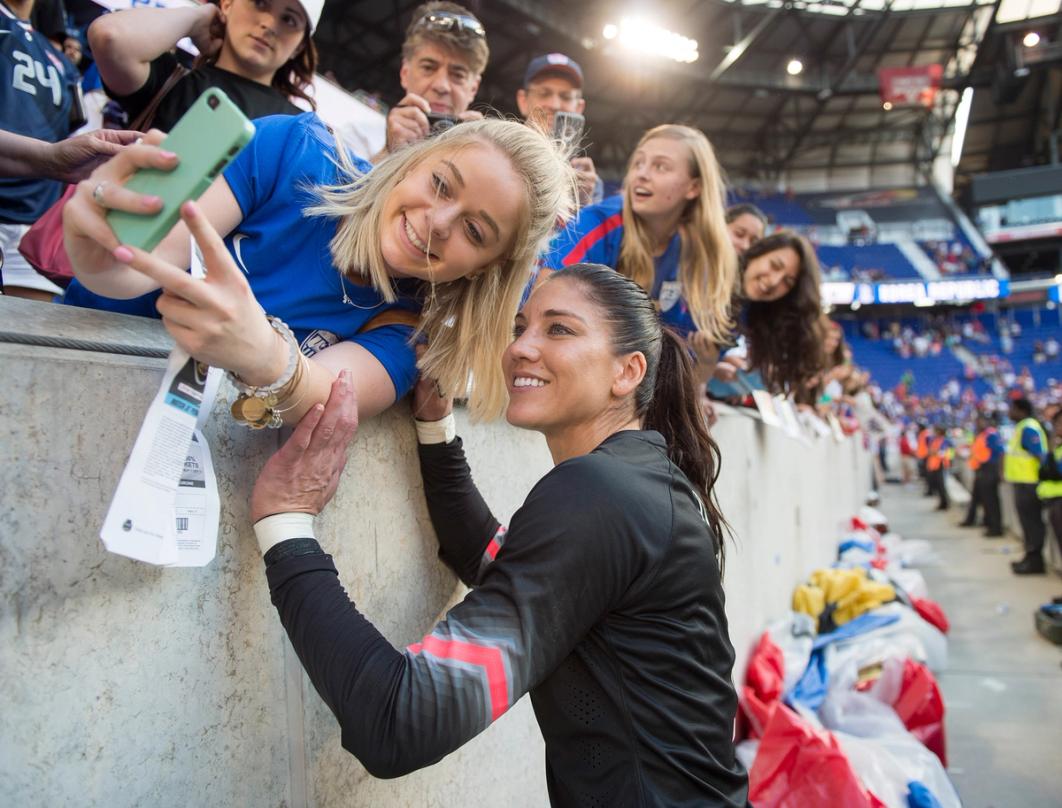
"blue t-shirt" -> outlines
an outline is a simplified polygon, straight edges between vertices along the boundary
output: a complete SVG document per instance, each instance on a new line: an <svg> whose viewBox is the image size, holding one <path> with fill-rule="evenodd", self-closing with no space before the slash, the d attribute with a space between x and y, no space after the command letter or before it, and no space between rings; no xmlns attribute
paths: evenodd
<svg viewBox="0 0 1062 808"><path fill-rule="evenodd" d="M615 269L618 265L624 230L622 216L623 197L618 195L582 209L577 217L555 237L548 252L542 259L542 266L549 269L558 269L578 263L598 263ZM654 259L655 276L650 298L658 305L662 322L684 337L697 330L687 303L682 295L679 268L681 253L681 237L677 232L670 241L664 253Z"/></svg>
<svg viewBox="0 0 1062 808"><path fill-rule="evenodd" d="M1027 426L1023 428L1020 443L1021 447L1030 454L1038 458L1042 459L1045 453L1045 449L1040 440L1039 434L1035 428Z"/></svg>
<svg viewBox="0 0 1062 808"><path fill-rule="evenodd" d="M57 52L47 39L27 22L16 18L6 6L0 4L0 128L18 134L53 143L69 136L72 96L72 74L76 73L66 58ZM33 178L0 178L0 223L32 224L58 200L64 186L56 180Z"/></svg>
<svg viewBox="0 0 1062 808"><path fill-rule="evenodd" d="M392 307L420 312L419 281L405 280L396 283L399 301L387 305L379 293L369 285L356 284L341 275L333 265L329 246L339 219L304 215L303 210L318 201L313 188L338 181L335 141L324 123L311 112L296 116L270 116L257 120L255 137L223 174L245 217L224 241L265 311L285 321L294 332L307 356L340 341L350 340L366 348L387 369L399 397L409 390L416 376L415 357L409 341L413 328L403 325L388 325L360 334L359 329L373 317ZM74 280L65 293L63 303L157 317L154 305L159 291L131 300L114 300L95 295ZM361 159L354 160L359 171L367 172L372 167Z"/></svg>

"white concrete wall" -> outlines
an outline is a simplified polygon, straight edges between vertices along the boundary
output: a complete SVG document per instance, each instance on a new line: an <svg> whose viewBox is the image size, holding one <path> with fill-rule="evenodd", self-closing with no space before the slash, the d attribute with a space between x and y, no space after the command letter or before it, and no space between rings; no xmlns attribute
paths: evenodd
<svg viewBox="0 0 1062 808"><path fill-rule="evenodd" d="M220 401L208 431L223 502L218 557L204 569L158 569L106 553L98 540L99 527L144 411L162 376L162 360L0 342L0 646L0 789L4 806L361 806L544 805L543 747L527 698L470 744L430 769L393 781L373 780L340 746L336 723L303 675L273 612L247 517L247 498L257 470L277 445L277 433L248 431L233 424ZM764 622L786 610L793 584L809 570L832 559L841 520L860 504L869 478L867 455L851 440L806 446L744 415L730 414L714 429L724 454L720 499L737 536L729 548L726 583L732 637L741 668ZM336 501L319 521L318 536L336 559L345 585L360 607L399 648L423 635L462 589L440 562L422 498L409 410L402 404L362 426ZM501 425L462 426L476 480L499 517L507 520L550 464L542 438ZM37 331L165 345L155 323L0 298L0 332Z"/></svg>

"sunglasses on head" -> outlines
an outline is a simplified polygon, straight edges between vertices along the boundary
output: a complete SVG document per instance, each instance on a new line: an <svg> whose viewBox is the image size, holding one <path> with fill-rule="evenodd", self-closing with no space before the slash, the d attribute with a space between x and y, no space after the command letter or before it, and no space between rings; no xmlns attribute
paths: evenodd
<svg viewBox="0 0 1062 808"><path fill-rule="evenodd" d="M437 31L451 32L456 30L458 32L466 32L479 37L485 37L485 30L480 22L474 17L446 11L433 11L423 16L418 22L417 27Z"/></svg>

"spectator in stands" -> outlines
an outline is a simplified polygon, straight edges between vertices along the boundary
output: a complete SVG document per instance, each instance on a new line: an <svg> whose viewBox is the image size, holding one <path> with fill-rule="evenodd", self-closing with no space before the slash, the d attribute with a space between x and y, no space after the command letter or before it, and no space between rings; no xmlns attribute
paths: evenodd
<svg viewBox="0 0 1062 808"><path fill-rule="evenodd" d="M448 409L428 379L418 385L413 407L427 422L417 424L428 509L440 541L440 555L472 589L422 641L399 651L352 604L331 561L313 536L313 520L333 495L357 422L348 379L337 381L322 416L312 416L266 465L255 486L251 510L273 602L308 676L341 725L343 746L377 777L397 777L435 762L475 737L530 691L546 746L547 780L551 804L747 806L747 778L732 741L737 701L731 680L734 652L729 639L721 584L723 520L712 492L719 452L705 429L692 394L691 365L686 344L661 326L655 308L638 285L601 266L581 265L559 272L538 286L515 321L514 336L502 359L511 395L506 415L512 425L543 433L556 465L534 488L507 528L498 522L476 488Z"/></svg>
<svg viewBox="0 0 1062 808"><path fill-rule="evenodd" d="M767 225L767 218L765 213L756 206L750 203L741 203L730 206L726 212L726 220L731 242L739 257L744 255L756 242L763 238Z"/></svg>
<svg viewBox="0 0 1062 808"><path fill-rule="evenodd" d="M208 3L191 7L129 9L101 16L89 28L88 37L107 94L121 102L133 121L157 99L158 103L150 125L167 133L201 94L210 87L221 89L251 119L276 114L296 115L302 111L290 101L295 97L314 104L307 91L312 81L318 57L311 37L323 7L323 0L221 0L219 5ZM172 51L178 41L188 36L201 53L192 72L185 73Z"/></svg>
<svg viewBox="0 0 1062 808"><path fill-rule="evenodd" d="M539 127L547 133L554 133L555 113L560 112L582 114L585 108L585 99L582 95L583 73L578 63L562 53L551 53L531 59L525 72L523 87L517 91L516 99L518 108L525 121ZM604 197L604 186L597 174L592 158L584 154L570 158L577 175L580 206L599 203ZM579 147L579 141L566 144L570 147Z"/></svg>
<svg viewBox="0 0 1062 808"><path fill-rule="evenodd" d="M1043 364L1047 359L1044 344L1042 340L1038 339L1034 341L1032 353L1034 363L1039 364Z"/></svg>
<svg viewBox="0 0 1062 808"><path fill-rule="evenodd" d="M739 313L740 331L747 337L750 366L759 371L769 391L781 393L801 391L823 368L823 336L819 328L822 312L819 269L815 251L807 240L793 231L783 230L759 240L747 250L740 262L740 291L735 307Z"/></svg>
<svg viewBox="0 0 1062 808"><path fill-rule="evenodd" d="M468 109L478 90L482 74L488 62L489 54L485 30L477 18L463 6L450 2L428 2L415 9L403 43L400 82L406 94L387 115L385 148L372 158L374 163L400 147L427 137L433 131L430 116L439 116L447 121L466 121L482 118L481 113Z"/></svg>
<svg viewBox="0 0 1062 808"><path fill-rule="evenodd" d="M0 120L6 132L48 144L55 144L69 136L76 92L77 72L61 52L46 36L34 29L30 22L35 6L35 0L6 0L0 6ZM48 301L62 290L38 272L23 259L17 248L23 235L59 198L63 189L61 182L48 178L45 172L34 170L7 174L0 182L0 254L2 258L6 294Z"/></svg>
<svg viewBox="0 0 1062 808"><path fill-rule="evenodd" d="M1021 560L1011 564L1014 574L1042 574L1045 570L1042 553L1045 536L1045 527L1036 490L1039 478L1039 468L1047 449L1046 435L1038 420L1034 417L1032 405L1026 397L1011 400L1008 415L1015 425L1004 459L1004 479L1013 485L1015 506L1022 530L1025 554Z"/></svg>
<svg viewBox="0 0 1062 808"><path fill-rule="evenodd" d="M977 434L971 446L967 463L970 470L974 472L974 479L970 502L965 519L960 525L971 527L977 526L977 511L979 507L984 508L985 537L1003 537L999 487L1002 463L1005 452L1002 440L991 418L986 414L978 414L976 421Z"/></svg>
<svg viewBox="0 0 1062 808"><path fill-rule="evenodd" d="M1044 343L1044 352L1046 361L1055 361L1059 358L1060 350L1060 342L1053 336L1049 336Z"/></svg>
<svg viewBox="0 0 1062 808"><path fill-rule="evenodd" d="M695 373L701 388L715 369L719 345L729 342L732 330L731 299L737 277L737 259L726 228L722 174L711 145L701 131L685 126L669 124L653 128L642 136L629 162L623 194L586 208L557 237L541 264L549 271L580 262L598 263L614 268L643 287L658 304L663 322L688 340L696 358Z"/></svg>
<svg viewBox="0 0 1062 808"><path fill-rule="evenodd" d="M66 242L76 273L95 293L127 298L164 288L156 306L176 341L197 359L231 371L242 384L291 399L282 419L292 421L325 398L336 371L352 368L364 415L381 411L409 389L416 371L410 337L423 301L420 329L430 340L422 365L449 391L464 390L473 372L472 411L483 417L499 412L505 393L495 354L510 334L505 320L514 313L535 261L559 218L572 215L574 173L548 139L529 126L501 120L478 120L407 148L371 170L365 161L339 169L344 153L319 117L307 114L260 119L254 138L195 205L184 205L183 220L151 255L119 244L103 216L109 207L133 212L154 210L159 202L120 187L139 166L172 169L175 157L147 143L130 147L97 170L68 203L64 216ZM188 276L190 228L204 250L208 272L205 282ZM140 313L152 313L155 296L139 297ZM270 421L280 422L280 401L270 405ZM267 320L265 313L288 321L288 327ZM151 133L147 142L156 144L162 135ZM314 357L306 363L297 349Z"/></svg>

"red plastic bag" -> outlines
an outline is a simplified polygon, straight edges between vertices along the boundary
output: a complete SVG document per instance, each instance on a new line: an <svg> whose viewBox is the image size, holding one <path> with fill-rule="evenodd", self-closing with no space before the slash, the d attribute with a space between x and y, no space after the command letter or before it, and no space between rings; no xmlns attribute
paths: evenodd
<svg viewBox="0 0 1062 808"><path fill-rule="evenodd" d="M923 598L911 597L912 604L917 613L927 622L939 629L942 633L947 634L949 630L950 625L945 613L940 605L936 602L927 598Z"/></svg>
<svg viewBox="0 0 1062 808"><path fill-rule="evenodd" d="M865 788L832 734L828 731L813 727L780 702L773 705L749 775L749 801L757 808L881 808L885 805Z"/></svg>
<svg viewBox="0 0 1062 808"><path fill-rule="evenodd" d="M739 737L758 737L762 734L770 713L770 706L781 699L784 689L784 656L782 651L771 639L768 633L764 631L748 662L746 673L746 684L743 689L742 704L745 725L739 729Z"/></svg>
<svg viewBox="0 0 1062 808"><path fill-rule="evenodd" d="M925 666L908 658L904 664L900 694L892 706L910 732L928 748L937 755L943 765L947 766L944 720L944 705L938 684L933 675Z"/></svg>

